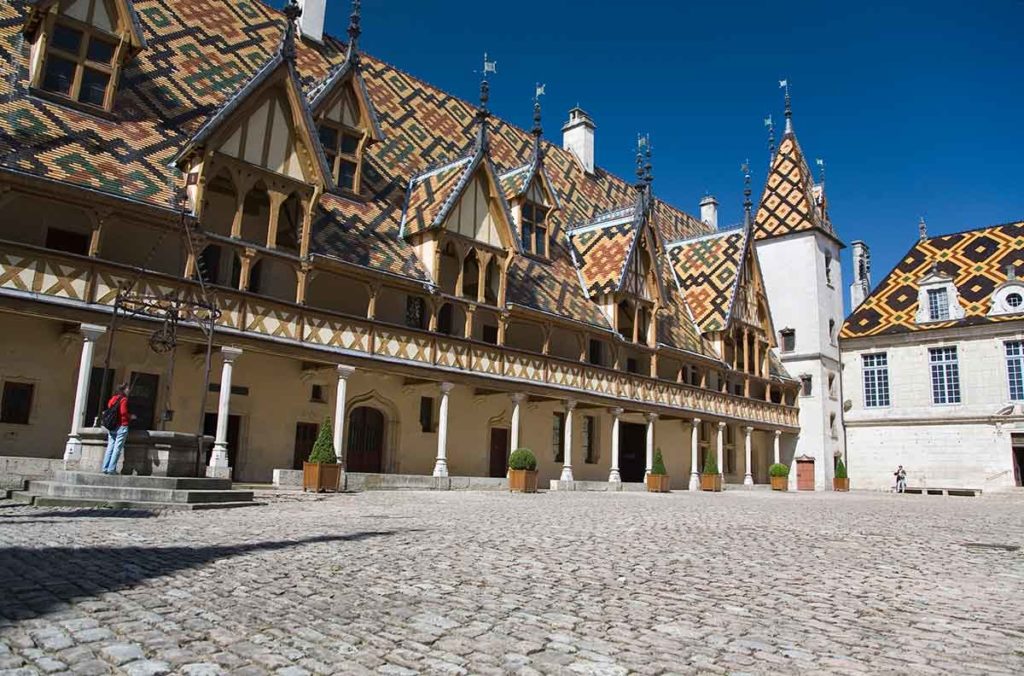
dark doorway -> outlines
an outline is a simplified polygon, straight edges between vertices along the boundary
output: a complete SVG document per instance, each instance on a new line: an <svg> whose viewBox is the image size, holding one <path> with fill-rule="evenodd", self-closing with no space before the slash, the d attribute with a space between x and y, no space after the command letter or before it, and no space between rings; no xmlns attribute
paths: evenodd
<svg viewBox="0 0 1024 676"><path fill-rule="evenodd" d="M1024 486L1024 435L1018 434L1012 434L1012 457L1015 485L1019 487Z"/></svg>
<svg viewBox="0 0 1024 676"><path fill-rule="evenodd" d="M116 385L114 380L115 374L114 369L106 369L106 382L104 382L104 367L93 367L91 371L87 405L85 413L84 426L98 426L98 418L112 396L113 390Z"/></svg>
<svg viewBox="0 0 1024 676"><path fill-rule="evenodd" d="M319 432L319 425L312 423L298 422L296 426L293 461L293 469L303 469L303 464L309 457ZM336 454L339 449L335 449Z"/></svg>
<svg viewBox="0 0 1024 676"><path fill-rule="evenodd" d="M233 470L236 466L236 459L238 455L240 440L240 425L241 417L237 415L233 415L229 414L228 419L227 439L228 449L229 465ZM217 418L217 414L208 412L204 417L204 427L203 434L207 436L216 437ZM205 464L209 464L210 453L212 452L212 444L206 455Z"/></svg>
<svg viewBox="0 0 1024 676"><path fill-rule="evenodd" d="M130 377L129 412L136 417L130 423L130 429L151 430L155 429L155 416L157 397L159 390L159 376L155 374L133 372Z"/></svg>
<svg viewBox="0 0 1024 676"><path fill-rule="evenodd" d="M349 428L345 467L346 471L361 473L380 473L382 469L383 446L384 436L384 415L374 407L356 407L352 412L349 419Z"/></svg>
<svg viewBox="0 0 1024 676"><path fill-rule="evenodd" d="M490 428L490 465L489 476L498 478L507 476L507 460L510 452L509 443L509 430L506 428Z"/></svg>
<svg viewBox="0 0 1024 676"><path fill-rule="evenodd" d="M619 463L620 475L623 482L643 482L646 469L646 426L642 424L628 423L622 422L620 426L619 453Z"/></svg>

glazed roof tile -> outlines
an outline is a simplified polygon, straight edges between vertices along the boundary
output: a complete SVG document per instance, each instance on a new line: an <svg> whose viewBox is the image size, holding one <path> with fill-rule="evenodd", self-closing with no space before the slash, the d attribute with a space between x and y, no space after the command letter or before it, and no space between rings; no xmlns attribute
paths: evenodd
<svg viewBox="0 0 1024 676"><path fill-rule="evenodd" d="M818 230L836 238L824 205L824 196L817 197L813 179L804 155L794 133L788 131L783 137L769 170L761 200L754 221L754 239L765 239L808 230Z"/></svg>
<svg viewBox="0 0 1024 676"><path fill-rule="evenodd" d="M1024 319L1024 314L987 316L991 306L993 290L1008 280L1007 266L1024 271L1024 220L920 240L914 243L898 264L845 320L840 336L846 339L921 331L958 326L971 326L1004 321ZM920 280L932 270L934 265L941 274L950 276L958 290L959 300L965 312L964 319L916 324Z"/></svg>
<svg viewBox="0 0 1024 676"><path fill-rule="evenodd" d="M681 290L697 324L703 332L720 331L727 327L736 293L745 247L745 234L743 228L700 236L668 245L669 257Z"/></svg>

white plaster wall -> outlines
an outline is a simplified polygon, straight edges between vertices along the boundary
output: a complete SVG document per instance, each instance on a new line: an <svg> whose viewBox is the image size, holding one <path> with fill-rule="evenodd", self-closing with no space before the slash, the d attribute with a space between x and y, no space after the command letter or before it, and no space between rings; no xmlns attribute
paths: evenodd
<svg viewBox="0 0 1024 676"><path fill-rule="evenodd" d="M795 329L795 344L792 353L778 353L791 377L809 373L812 377L812 396L798 398L800 431L792 454L782 454L789 457L791 487L796 488L796 472L791 458L803 455L815 457L815 485L818 490L831 489L834 453L845 453L841 403L838 339L833 338L844 318L839 244L821 235L810 232L793 236L757 241L756 250L764 279L775 331L790 328ZM836 373L834 394L828 393L827 376L829 371ZM825 251L831 254L830 282L826 280ZM835 433L830 429L829 420L832 413L836 415ZM829 320L834 322L833 335L830 335Z"/></svg>
<svg viewBox="0 0 1024 676"><path fill-rule="evenodd" d="M887 488L893 471L901 462L909 472L908 484L919 485L926 480L930 486L981 488L987 490L1011 487L1014 483L1010 434L1019 429L1024 433L1024 416L997 414L1010 403L1004 344L1007 340L1024 340L1024 329L1019 321L993 327L969 328L970 334L945 331L853 341L844 344L844 395L852 404L846 416L851 481L862 487ZM960 373L961 404L932 404L929 347L956 346ZM886 352L889 366L890 407L865 408L863 384L863 354Z"/></svg>

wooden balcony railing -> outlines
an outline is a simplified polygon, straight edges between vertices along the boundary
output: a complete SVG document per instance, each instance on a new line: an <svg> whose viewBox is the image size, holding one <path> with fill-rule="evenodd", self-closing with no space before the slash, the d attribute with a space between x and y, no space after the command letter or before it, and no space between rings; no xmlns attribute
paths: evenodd
<svg viewBox="0 0 1024 676"><path fill-rule="evenodd" d="M510 379L609 398L687 411L692 414L732 418L755 425L790 428L798 427L798 408L705 389L685 384L617 371L605 367L388 324L279 301L231 289L217 288L215 294L222 312L218 325L246 334L323 349L336 349L426 367L441 367L493 378ZM186 297L198 295L198 284L189 280L86 257L0 240L0 292L9 295L31 295L35 300L87 306L112 306L120 287L135 279L136 290L147 294Z"/></svg>

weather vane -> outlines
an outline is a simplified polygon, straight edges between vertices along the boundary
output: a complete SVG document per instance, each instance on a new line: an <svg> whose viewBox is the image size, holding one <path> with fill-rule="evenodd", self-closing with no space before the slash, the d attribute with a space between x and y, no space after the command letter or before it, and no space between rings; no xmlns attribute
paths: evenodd
<svg viewBox="0 0 1024 676"><path fill-rule="evenodd" d="M535 87L535 96L534 98L535 102L539 102L540 97L546 94L546 84L537 83Z"/></svg>
<svg viewBox="0 0 1024 676"><path fill-rule="evenodd" d="M820 180L819 182L823 184L825 181L825 161L821 158L816 158L815 161L820 170Z"/></svg>
<svg viewBox="0 0 1024 676"><path fill-rule="evenodd" d="M497 74L497 61L490 61L489 62L486 51L483 56L483 66L482 75L486 78L489 73L493 74Z"/></svg>

